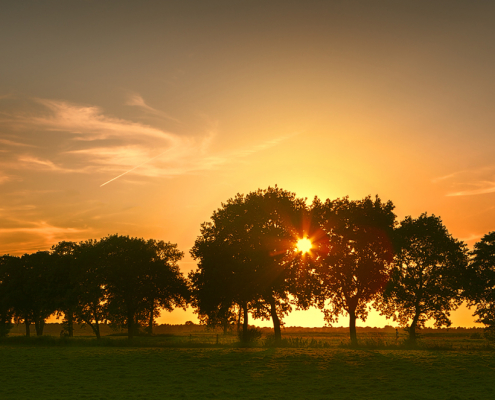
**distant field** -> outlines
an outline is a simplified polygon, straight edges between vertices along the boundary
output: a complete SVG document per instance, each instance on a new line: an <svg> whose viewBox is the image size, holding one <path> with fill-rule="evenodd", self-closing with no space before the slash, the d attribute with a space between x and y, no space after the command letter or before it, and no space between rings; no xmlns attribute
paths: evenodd
<svg viewBox="0 0 495 400"><path fill-rule="evenodd" d="M495 351L353 350L334 348L153 348L28 346L10 345L3 343L0 347L0 399L156 399L179 398L199 399L206 398L231 399L235 398L302 399L495 399Z"/></svg>
<svg viewBox="0 0 495 400"><path fill-rule="evenodd" d="M137 337L138 345L156 347L185 346L194 345L198 347L202 345L210 346L215 344L231 346L239 340L235 332L223 336L222 330L212 331L201 325L161 325L154 328L155 337ZM427 329L419 332L419 344L421 348L432 349L438 348L456 350L485 349L489 343L483 338L483 330L479 328L454 328L452 329ZM335 348L345 346L349 341L348 328L292 328L282 329L283 338L285 347L326 347ZM374 328L358 328L358 342L368 348L392 348L400 344L407 338L407 334L401 330L397 341L395 330ZM126 331L116 331L107 326L102 324L101 333L103 338L119 340L126 336ZM94 335L90 328L76 326L74 331L75 339L93 341ZM54 338L58 338L62 329L62 324L50 323L45 326L44 334ZM10 332L10 337L23 337L25 333L24 325L16 325ZM271 329L263 328L263 339L257 343L258 347L263 346L266 339L273 333ZM30 330L34 340L35 331L33 326Z"/></svg>

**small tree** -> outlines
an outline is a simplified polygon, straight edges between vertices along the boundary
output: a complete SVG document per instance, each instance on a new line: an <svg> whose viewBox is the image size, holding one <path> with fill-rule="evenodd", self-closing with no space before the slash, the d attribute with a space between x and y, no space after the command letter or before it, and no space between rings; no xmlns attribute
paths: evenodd
<svg viewBox="0 0 495 400"><path fill-rule="evenodd" d="M389 267L393 257L393 251L391 240L395 219L393 202L383 203L377 195L374 201L369 197L359 201L352 201L347 198L332 200L328 200L323 204L317 197L312 204L312 214L319 227L314 239L314 250L317 255L316 264L321 284L318 305L323 311L327 322L332 324L342 314L347 313L349 317L350 340L352 345L357 345L356 318L366 320L368 313L368 305L382 290L388 278Z"/></svg>
<svg viewBox="0 0 495 400"><path fill-rule="evenodd" d="M407 216L396 231L396 242L397 252L394 265L387 285L381 299L376 304L382 314L391 317L401 325L408 327L410 341L415 344L416 338L416 329L424 327L426 320L434 319L436 327L450 326L450 311L455 310L462 302L462 279L465 275L468 258L465 244L455 239L450 235L439 217L425 213L416 219Z"/></svg>

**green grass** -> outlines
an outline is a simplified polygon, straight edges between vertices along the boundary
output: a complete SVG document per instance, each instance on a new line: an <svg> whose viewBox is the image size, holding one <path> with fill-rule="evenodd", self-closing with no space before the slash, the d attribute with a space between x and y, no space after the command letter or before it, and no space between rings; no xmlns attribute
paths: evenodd
<svg viewBox="0 0 495 400"><path fill-rule="evenodd" d="M286 398L319 399L486 399L495 398L495 353L482 351L372 350L354 350L334 348L139 348L117 347L28 346L1 344L0 349L0 399L109 399L217 398L221 399L242 398L282 399Z"/></svg>

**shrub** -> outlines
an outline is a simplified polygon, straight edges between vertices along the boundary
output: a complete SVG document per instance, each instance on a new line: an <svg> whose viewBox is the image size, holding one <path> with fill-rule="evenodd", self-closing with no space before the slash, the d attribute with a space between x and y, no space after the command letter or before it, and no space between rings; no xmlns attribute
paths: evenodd
<svg viewBox="0 0 495 400"><path fill-rule="evenodd" d="M495 325L488 325L484 330L484 335L487 340L491 342L495 341Z"/></svg>
<svg viewBox="0 0 495 400"><path fill-rule="evenodd" d="M252 343L260 339L262 335L262 331L260 329L253 327L247 329L246 335L241 329L238 334L239 339L241 343L247 344Z"/></svg>

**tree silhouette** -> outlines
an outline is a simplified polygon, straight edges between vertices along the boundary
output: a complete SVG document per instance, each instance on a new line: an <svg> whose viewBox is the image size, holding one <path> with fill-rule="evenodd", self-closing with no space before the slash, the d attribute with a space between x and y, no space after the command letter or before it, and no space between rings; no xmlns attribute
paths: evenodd
<svg viewBox="0 0 495 400"><path fill-rule="evenodd" d="M468 276L465 294L471 305L476 305L476 309L474 314L477 318L476 322L480 322L486 325L488 330L495 330L495 231L487 234L478 242L474 245L474 249L471 255L472 259L468 269Z"/></svg>
<svg viewBox="0 0 495 400"><path fill-rule="evenodd" d="M102 239L100 244L102 253L102 269L105 279L105 287L108 295L107 302L108 317L115 324L126 325L129 339L138 333L140 322L144 319L148 320L148 328L152 327L154 314L159 306L171 309L174 304L184 306L187 295L187 283L178 269L177 262L184 256L173 244L129 237L125 236L112 235Z"/></svg>
<svg viewBox="0 0 495 400"><path fill-rule="evenodd" d="M275 187L264 190L258 190L245 196L239 194L225 203L211 216L212 222L202 224L201 233L191 251L192 256L199 261L198 270L190 275L194 296L194 302L200 315L207 317L210 322L231 318L236 304L243 312L243 333L247 335L248 310L252 311L256 318L272 318L274 326L275 339L281 339L281 318L289 313L295 301L291 296L298 300L306 294L298 291L296 254L295 246L298 236L298 226L305 208L304 200L296 198L294 194ZM303 305L308 303L301 300L298 304Z"/></svg>
<svg viewBox="0 0 495 400"><path fill-rule="evenodd" d="M45 251L39 251L32 254L26 254L21 257L19 261L14 260L10 269L12 288L12 298L14 306L14 312L18 319L23 319L26 326L26 335L30 336L30 323L34 322L37 336L42 336L46 318L47 318L56 311L56 296L55 287L53 283L55 270L53 260L49 252Z"/></svg>
<svg viewBox="0 0 495 400"><path fill-rule="evenodd" d="M147 314L147 330L149 335L153 334L154 318L159 316L161 308L170 312L175 308L180 307L186 310L186 305L190 298L188 282L180 271L177 262L183 258L184 253L178 250L177 245L169 242L150 240L145 243L150 249L153 257L147 265L146 278L142 280L142 284L145 285L144 292L145 290L147 303L145 310Z"/></svg>
<svg viewBox="0 0 495 400"><path fill-rule="evenodd" d="M7 336L7 335L12 327L12 320L14 312L12 302L9 291L10 291L9 282L9 263L14 257L8 255L0 256L0 337Z"/></svg>
<svg viewBox="0 0 495 400"><path fill-rule="evenodd" d="M467 264L467 249L465 245L452 237L443 224L440 218L433 215L429 216L425 213L416 219L407 216L396 231L397 251L395 262L390 278L382 297L376 304L382 313L392 318L403 326L408 326L410 340L414 343L416 339L416 329L424 326L427 320L434 319L436 327L447 326L451 325L450 316L450 311L456 309L462 302L462 279L465 275Z"/></svg>
<svg viewBox="0 0 495 400"><path fill-rule="evenodd" d="M76 285L71 293L77 300L76 306L74 311L77 322L81 324L86 324L91 327L97 339L101 339L100 330L100 324L107 320L108 316L107 309L107 301L108 297L106 283L103 268L103 255L100 241L90 239L79 243L74 250L75 278Z"/></svg>
<svg viewBox="0 0 495 400"><path fill-rule="evenodd" d="M351 344L357 345L356 318L366 320L368 313L368 303L373 300L382 289L387 281L389 266L393 258L393 251L391 240L395 219L392 202L382 203L377 195L374 201L370 197L357 201L350 201L347 197L323 203L316 197L312 205L312 217L319 225L318 235L314 239L315 252L317 256L316 265L321 282L321 290L317 304L324 312L326 321L332 323L345 312L349 315L349 324Z"/></svg>
<svg viewBox="0 0 495 400"><path fill-rule="evenodd" d="M74 314L79 302L79 281L80 275L75 255L79 246L74 242L62 241L51 247L53 261L56 269L54 276L54 280L55 290L57 295L56 299L57 307L64 315L64 324L67 330L66 334L70 337L73 337Z"/></svg>

